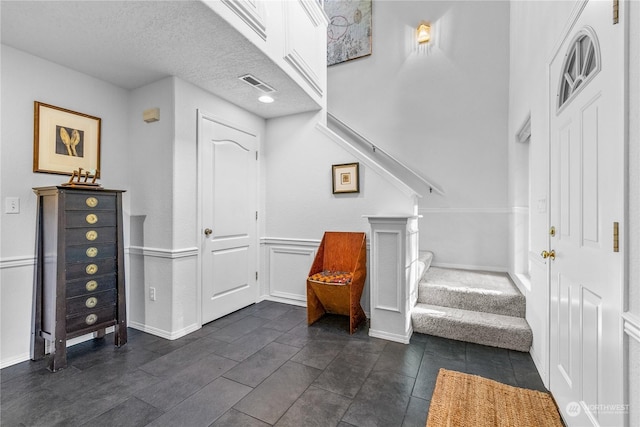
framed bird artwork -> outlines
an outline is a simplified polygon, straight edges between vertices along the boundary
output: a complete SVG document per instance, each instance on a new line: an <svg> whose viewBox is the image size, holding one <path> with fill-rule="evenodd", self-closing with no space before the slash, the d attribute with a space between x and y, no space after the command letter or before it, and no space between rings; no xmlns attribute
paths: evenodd
<svg viewBox="0 0 640 427"><path fill-rule="evenodd" d="M68 175L72 175L74 171L79 169L100 171L100 142L101 122L100 118L35 101L34 106L34 146L33 171L38 172Z"/></svg>

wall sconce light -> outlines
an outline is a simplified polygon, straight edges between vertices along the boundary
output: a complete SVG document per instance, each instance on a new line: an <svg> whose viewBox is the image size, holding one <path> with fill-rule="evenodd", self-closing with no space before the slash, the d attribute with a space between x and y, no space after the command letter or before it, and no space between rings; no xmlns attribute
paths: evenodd
<svg viewBox="0 0 640 427"><path fill-rule="evenodd" d="M417 40L419 44L427 43L430 41L431 37L431 26L423 23L418 26L416 34L417 36Z"/></svg>
<svg viewBox="0 0 640 427"><path fill-rule="evenodd" d="M160 109L158 108L153 108L151 109L144 110L143 114L143 118L144 122L148 123L152 123L160 120Z"/></svg>

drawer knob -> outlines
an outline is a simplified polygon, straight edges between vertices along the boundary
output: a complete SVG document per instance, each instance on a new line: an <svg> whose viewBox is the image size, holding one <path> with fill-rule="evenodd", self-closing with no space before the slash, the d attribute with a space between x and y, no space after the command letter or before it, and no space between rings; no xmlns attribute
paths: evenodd
<svg viewBox="0 0 640 427"><path fill-rule="evenodd" d="M91 297L86 300L85 304L87 308L92 308L96 306L98 301L99 300L95 297Z"/></svg>
<svg viewBox="0 0 640 427"><path fill-rule="evenodd" d="M98 288L98 284L97 281L93 280L91 280L86 283L85 287L87 291L91 292L97 289Z"/></svg>
<svg viewBox="0 0 640 427"><path fill-rule="evenodd" d="M86 217L86 222L90 224L94 224L98 222L98 216L95 214L88 214Z"/></svg>
<svg viewBox="0 0 640 427"><path fill-rule="evenodd" d="M95 264L89 264L85 269L86 273L91 275L95 274L98 270L98 266Z"/></svg>
<svg viewBox="0 0 640 427"><path fill-rule="evenodd" d="M95 247L89 247L86 251L86 255L89 257L96 257L98 253L98 249Z"/></svg>
<svg viewBox="0 0 640 427"><path fill-rule="evenodd" d="M93 230L90 230L86 232L85 236L87 240L92 241L96 240L98 236L98 235L97 231Z"/></svg>
<svg viewBox="0 0 640 427"><path fill-rule="evenodd" d="M86 315L85 321L87 325L93 325L98 320L98 316L97 315L92 313L87 316Z"/></svg>
<svg viewBox="0 0 640 427"><path fill-rule="evenodd" d="M98 199L94 197L88 197L86 200L86 205L89 207L93 208L97 206L98 204Z"/></svg>

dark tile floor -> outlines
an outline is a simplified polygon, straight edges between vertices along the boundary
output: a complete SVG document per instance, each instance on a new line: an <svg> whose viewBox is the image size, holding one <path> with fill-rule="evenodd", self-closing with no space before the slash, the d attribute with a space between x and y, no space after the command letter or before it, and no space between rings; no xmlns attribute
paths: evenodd
<svg viewBox="0 0 640 427"><path fill-rule="evenodd" d="M171 342L130 328L129 343L121 349L113 348L111 336L69 347L67 369L54 373L47 372L45 361L23 363L0 370L1 386L0 425L5 426L195 426L424 426L438 370L444 368L477 374L516 386L545 390L529 354L415 334L408 345L368 337L366 326L351 336L347 332L347 318L340 316L327 316L307 328L305 308L264 301L205 325L201 330Z"/></svg>

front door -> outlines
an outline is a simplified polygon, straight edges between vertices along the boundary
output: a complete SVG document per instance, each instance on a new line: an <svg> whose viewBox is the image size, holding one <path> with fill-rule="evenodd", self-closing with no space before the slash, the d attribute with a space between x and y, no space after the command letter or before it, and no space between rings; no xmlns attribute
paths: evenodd
<svg viewBox="0 0 640 427"><path fill-rule="evenodd" d="M617 26L612 24L612 2L590 0L586 3L550 65L550 224L550 249L554 251L548 259L550 274L550 387L565 421L569 426L602 425L623 425L624 414L620 407L624 404L623 353L623 335L621 327L624 246L621 238L624 234L624 164L624 24L622 18Z"/></svg>
<svg viewBox="0 0 640 427"><path fill-rule="evenodd" d="M206 323L256 302L258 296L256 272L257 268L256 203L257 187L257 136L238 127L200 114L199 121L199 145L202 212L201 216L202 232L202 324Z"/></svg>

